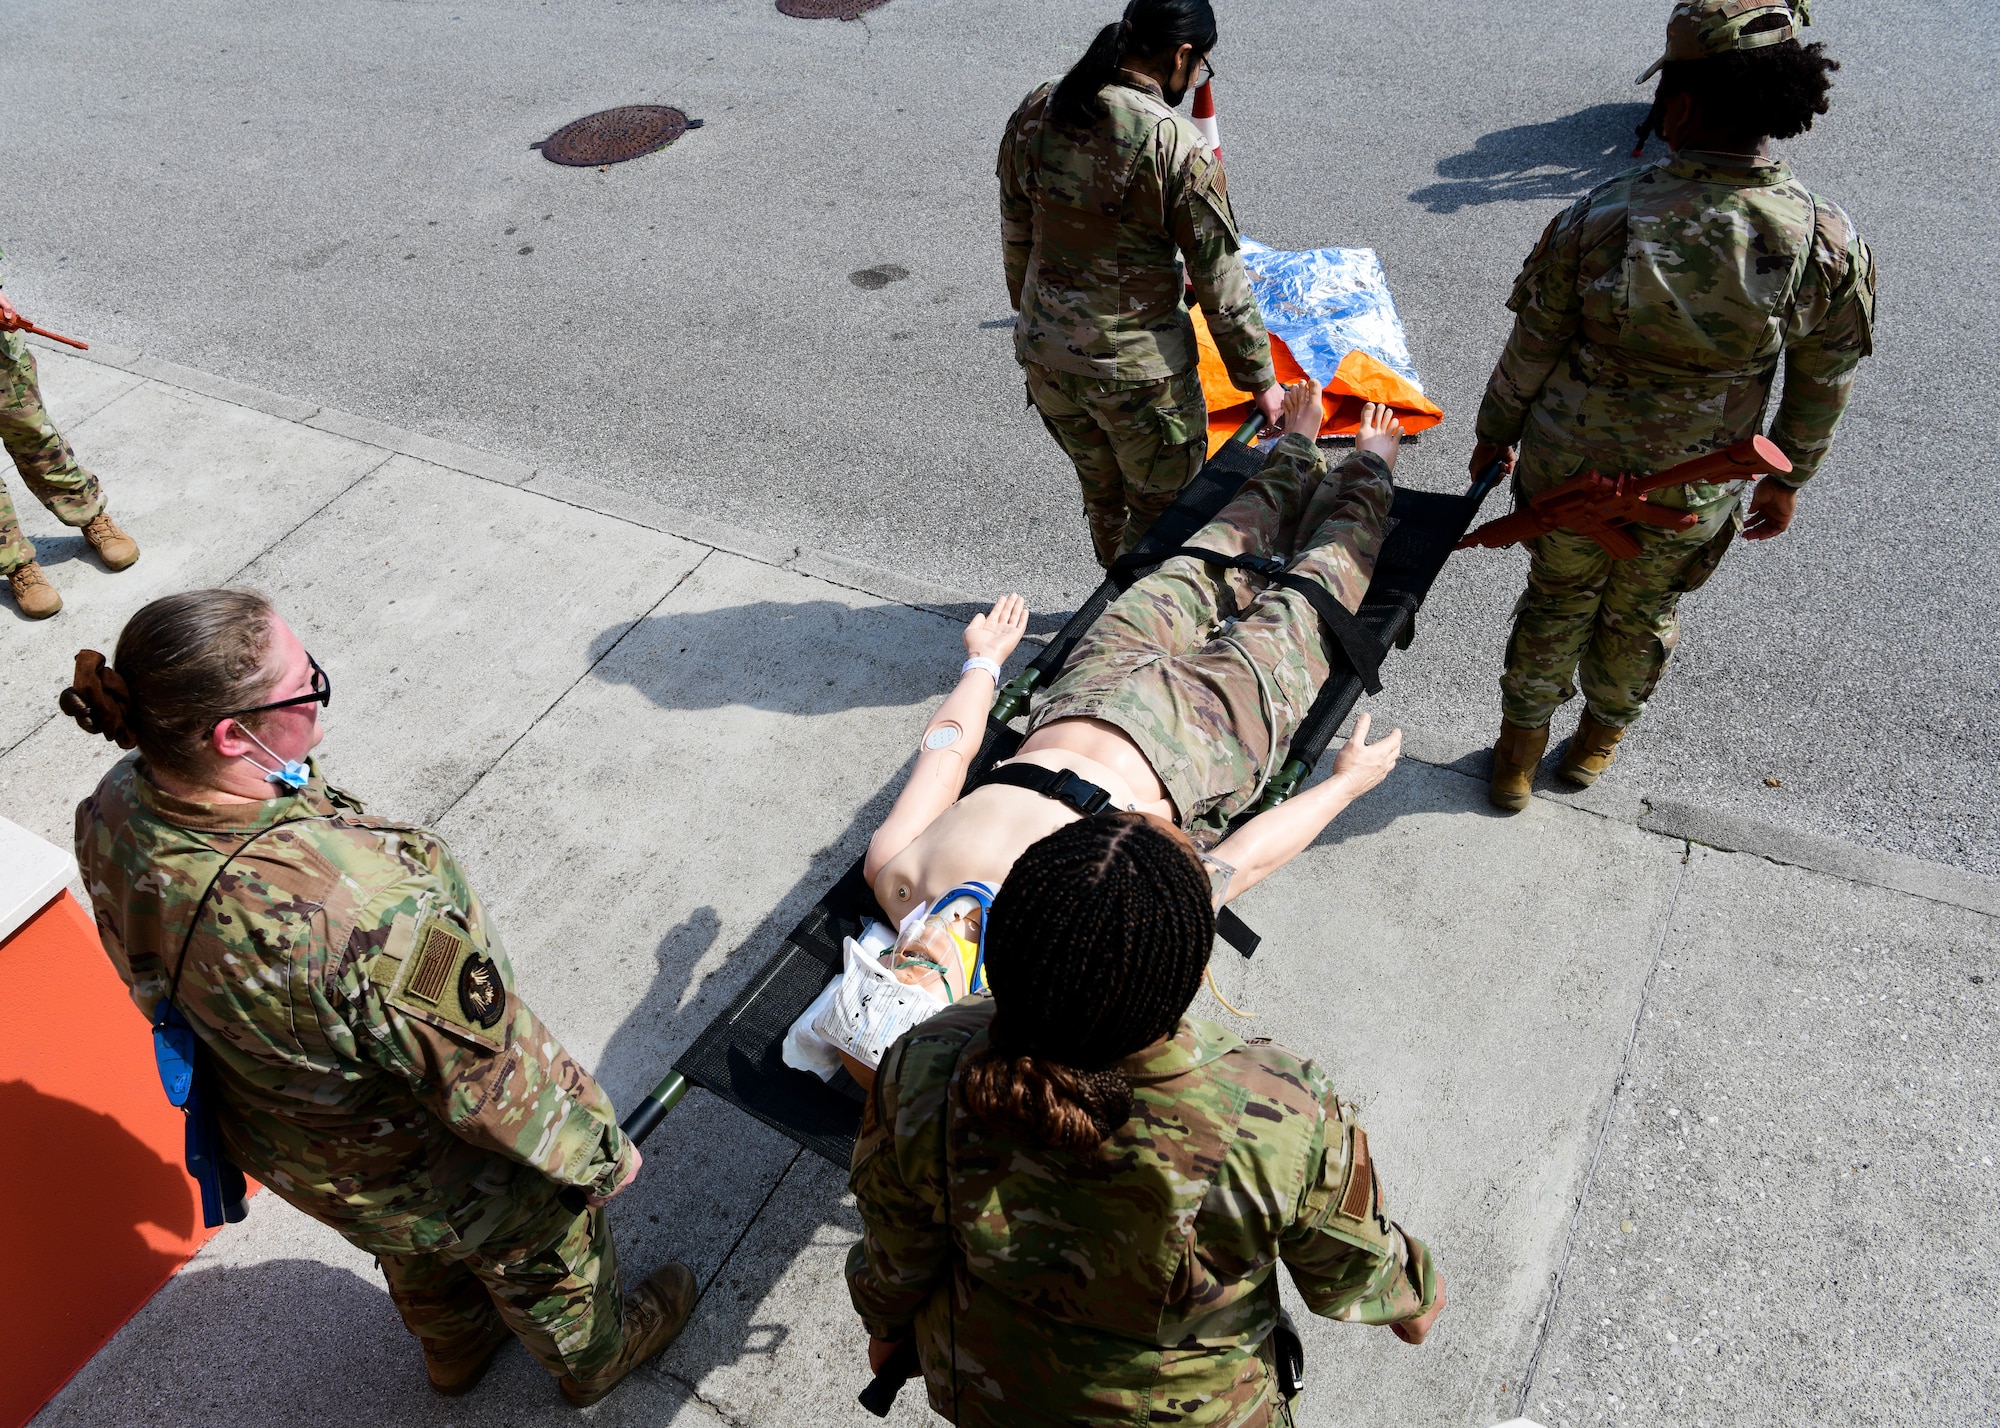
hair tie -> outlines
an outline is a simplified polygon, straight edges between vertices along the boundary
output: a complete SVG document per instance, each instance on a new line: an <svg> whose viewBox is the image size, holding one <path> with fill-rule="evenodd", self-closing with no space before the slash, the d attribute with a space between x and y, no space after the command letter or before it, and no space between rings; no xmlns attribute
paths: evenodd
<svg viewBox="0 0 2000 1428"><path fill-rule="evenodd" d="M88 733L100 734L121 748L128 749L135 747L136 738L130 727L132 704L129 687L102 654L94 650L79 650L76 655L72 685L61 692L58 699L60 709L75 720Z"/></svg>

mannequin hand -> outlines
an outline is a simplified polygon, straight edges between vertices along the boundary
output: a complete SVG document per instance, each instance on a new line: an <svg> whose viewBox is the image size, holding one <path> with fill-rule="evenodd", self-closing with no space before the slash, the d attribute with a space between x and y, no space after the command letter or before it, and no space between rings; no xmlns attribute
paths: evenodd
<svg viewBox="0 0 2000 1428"><path fill-rule="evenodd" d="M964 634L964 643L969 656L984 656L1004 664L1026 633L1028 618L1027 608L1022 597L1010 593L997 601L990 613L975 616L969 623Z"/></svg>

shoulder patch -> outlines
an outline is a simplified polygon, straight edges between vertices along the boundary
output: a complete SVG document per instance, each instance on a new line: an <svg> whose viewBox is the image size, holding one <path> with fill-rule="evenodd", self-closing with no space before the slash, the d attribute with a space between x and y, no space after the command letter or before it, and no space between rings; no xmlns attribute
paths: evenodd
<svg viewBox="0 0 2000 1428"><path fill-rule="evenodd" d="M1347 1182L1336 1212L1342 1217L1357 1224L1366 1221L1374 1194L1373 1173L1365 1130L1355 1125L1350 1132L1350 1149Z"/></svg>
<svg viewBox="0 0 2000 1428"><path fill-rule="evenodd" d="M434 917L417 926L401 945L409 950L400 962L391 966L390 952L395 949L408 915L399 915L388 945L370 964L370 974L384 989L388 1002L403 1012L490 1050L499 1050L499 1042L489 1034L505 1017L508 993L497 964L476 947L463 929L446 918ZM393 983L377 975L377 966L393 973Z"/></svg>

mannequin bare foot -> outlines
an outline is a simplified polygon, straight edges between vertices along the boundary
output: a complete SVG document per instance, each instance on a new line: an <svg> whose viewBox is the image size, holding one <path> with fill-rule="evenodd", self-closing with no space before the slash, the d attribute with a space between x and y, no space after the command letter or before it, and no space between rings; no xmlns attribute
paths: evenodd
<svg viewBox="0 0 2000 1428"><path fill-rule="evenodd" d="M1370 452L1379 456L1393 471L1404 430L1393 409L1385 405L1374 403L1366 403L1362 412L1356 438L1356 452Z"/></svg>
<svg viewBox="0 0 2000 1428"><path fill-rule="evenodd" d="M1284 388L1283 411L1283 434L1302 434L1309 442L1317 439L1323 420L1324 411L1319 384L1309 376Z"/></svg>

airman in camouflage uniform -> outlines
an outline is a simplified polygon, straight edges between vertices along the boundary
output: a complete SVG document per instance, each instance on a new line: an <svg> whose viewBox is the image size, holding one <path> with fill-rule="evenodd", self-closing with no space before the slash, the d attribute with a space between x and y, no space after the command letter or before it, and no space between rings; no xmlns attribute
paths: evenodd
<svg viewBox="0 0 2000 1428"><path fill-rule="evenodd" d="M1872 254L1840 207L1811 193L1775 158L1681 148L1663 162L1629 171L1596 188L1552 221L1525 263L1507 304L1517 318L1479 410L1475 464L1519 442L1514 489L1523 501L1587 469L1643 475L1728 446L1760 430L1782 356L1785 390L1769 435L1794 465L1789 475L1764 479L1794 492L1811 479L1825 456L1871 340L1876 276ZM1585 537L1561 528L1532 541L1528 587L1518 603L1501 678L1503 734L1495 756L1494 802L1521 808L1555 708L1575 695L1579 664L1587 711L1559 772L1577 783L1594 782L1626 728L1638 720L1678 639L1677 601L1709 579L1743 522L1744 482L1670 488L1648 497L1655 505L1692 511L1700 518L1684 533L1633 525L1640 555L1617 561ZM1692 0L1676 9L1668 59L1725 53L1789 29L1745 33L1745 22L1785 8L1769 0Z"/></svg>
<svg viewBox="0 0 2000 1428"><path fill-rule="evenodd" d="M79 528L110 571L122 570L138 560L139 548L109 517L97 478L81 465L42 404L35 359L21 332L10 325L18 318L4 293L0 293L0 437L29 491L64 525ZM0 578L6 578L17 607L32 618L44 618L60 611L61 599L37 565L35 545L22 533L9 494L0 483Z"/></svg>
<svg viewBox="0 0 2000 1428"><path fill-rule="evenodd" d="M1365 1133L1317 1064L1275 1044L1247 1044L1216 1024L1184 1016L1175 1035L1113 1064L1134 1089L1133 1113L1088 1164L993 1129L966 1112L955 1070L986 1048L995 1004L975 999L924 1022L889 1049L865 1108L850 1181L865 1229L847 1264L850 1294L872 1337L888 1342L915 1336L934 1410L964 1428L976 1425L1181 1423L1250 1428L1293 1421L1274 1383L1273 1336L1280 1312L1276 1265L1282 1259L1310 1311L1330 1318L1377 1326L1418 1320L1437 1304L1440 1283L1427 1248L1387 1218Z"/></svg>
<svg viewBox="0 0 2000 1428"><path fill-rule="evenodd" d="M1053 81L1033 90L1009 120L998 160L1006 281L1016 311L1015 348L1026 373L1028 397L1076 467L1097 558L1105 566L1133 546L1205 462L1208 418L1198 378L1196 341L1183 294L1191 282L1233 383L1268 402L1275 385L1269 342L1240 258L1238 233L1220 163L1192 124L1168 105L1158 81L1126 69L1099 93L1109 115L1084 134L1047 119Z"/></svg>
<svg viewBox="0 0 2000 1428"><path fill-rule="evenodd" d="M1091 718L1117 725L1148 759L1197 843L1214 843L1233 817L1255 804L1285 756L1291 737L1331 673L1325 632L1307 597L1247 571L1213 566L1194 556L1175 556L1121 595L1083 638L1030 720L1030 731L1058 719ZM1292 432L1274 444L1261 471L1187 544L1224 555L1265 555L1286 561L1291 573L1315 580L1349 610L1357 609L1369 583L1394 493L1388 464L1373 452L1356 452L1330 472L1323 452L1305 435Z"/></svg>
<svg viewBox="0 0 2000 1428"><path fill-rule="evenodd" d="M456 1392L510 1330L572 1392L604 1373L628 1335L627 1316L652 1312L640 1295L621 1306L618 1262L602 1208L578 1214L557 1200L567 1186L601 1197L621 1186L636 1157L603 1090L517 995L508 958L450 850L429 830L364 814L359 803L314 775L304 789L260 802L197 803L166 793L132 756L118 763L76 811L76 850L104 946L142 1012L153 1016L202 893L226 856L249 844L221 875L202 910L174 996L216 1068L221 1136L229 1158L288 1202L376 1256L407 1327L421 1339L438 1387Z"/></svg>

